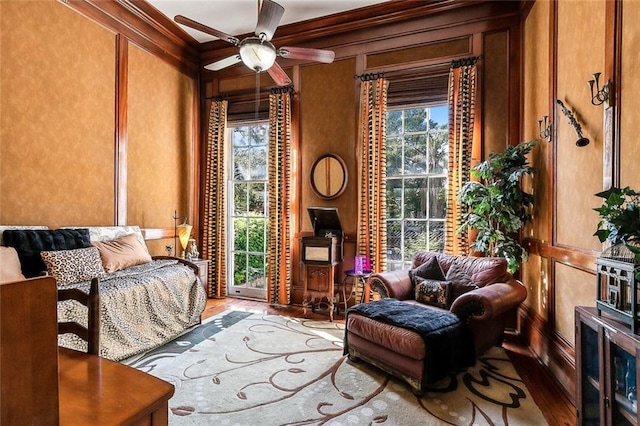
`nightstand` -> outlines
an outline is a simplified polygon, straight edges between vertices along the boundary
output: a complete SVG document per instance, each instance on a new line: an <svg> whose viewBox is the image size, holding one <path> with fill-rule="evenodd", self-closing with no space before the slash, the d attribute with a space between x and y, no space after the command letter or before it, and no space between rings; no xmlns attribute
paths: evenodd
<svg viewBox="0 0 640 426"><path fill-rule="evenodd" d="M199 275L201 282L206 294L208 295L208 269L210 260L202 259L194 259L190 261L198 266L199 271Z"/></svg>

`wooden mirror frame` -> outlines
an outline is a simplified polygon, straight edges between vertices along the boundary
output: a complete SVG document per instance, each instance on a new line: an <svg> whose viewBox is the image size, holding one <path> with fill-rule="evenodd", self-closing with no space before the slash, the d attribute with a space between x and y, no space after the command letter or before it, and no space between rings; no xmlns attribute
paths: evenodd
<svg viewBox="0 0 640 426"><path fill-rule="evenodd" d="M317 159L314 163L311 169L310 178L311 185L314 192L317 196L323 199L332 199L336 198L343 193L346 188L348 179L346 165L343 159L337 155L333 154L325 154Z"/></svg>

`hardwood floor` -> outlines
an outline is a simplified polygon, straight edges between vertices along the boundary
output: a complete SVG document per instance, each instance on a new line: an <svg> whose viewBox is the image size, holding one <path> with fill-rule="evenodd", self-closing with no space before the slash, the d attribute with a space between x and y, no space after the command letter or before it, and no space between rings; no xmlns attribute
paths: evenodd
<svg viewBox="0 0 640 426"><path fill-rule="evenodd" d="M528 349L514 341L506 341L503 346L524 383L529 390L534 400L551 426L576 425L575 407L564 394L553 378L537 359L533 357ZM213 316L228 310L240 310L252 312L302 317L303 309L297 306L277 307L271 306L264 302L228 297L220 299L209 299L203 314L203 319ZM307 318L328 319L327 315L322 313L307 311ZM334 321L344 323L342 316L338 316Z"/></svg>

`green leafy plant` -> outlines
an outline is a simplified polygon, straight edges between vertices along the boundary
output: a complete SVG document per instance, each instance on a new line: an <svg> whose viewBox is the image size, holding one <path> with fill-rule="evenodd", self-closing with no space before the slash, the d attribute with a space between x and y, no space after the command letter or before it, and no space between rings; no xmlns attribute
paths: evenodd
<svg viewBox="0 0 640 426"><path fill-rule="evenodd" d="M457 197L463 211L462 223L456 232L476 231L475 240L470 244L470 248L487 256L504 257L508 262L509 272L515 272L521 262L527 259L528 253L520 243L518 233L532 218L529 210L533 203L533 195L522 190L520 181L523 176L533 174L534 170L528 162L527 155L534 148L535 140L508 147L503 154L491 153L488 159L480 163L471 170L471 175L479 179L476 181L468 181L458 192Z"/></svg>
<svg viewBox="0 0 640 426"><path fill-rule="evenodd" d="M601 219L598 224L598 228L594 235L598 237L601 242L610 241L613 245L618 244L626 244L634 253L639 254L638 249L628 244L630 241L640 241L640 194L628 186L624 188L613 187L605 191L595 194L596 196L604 199L602 206L594 209L599 215Z"/></svg>

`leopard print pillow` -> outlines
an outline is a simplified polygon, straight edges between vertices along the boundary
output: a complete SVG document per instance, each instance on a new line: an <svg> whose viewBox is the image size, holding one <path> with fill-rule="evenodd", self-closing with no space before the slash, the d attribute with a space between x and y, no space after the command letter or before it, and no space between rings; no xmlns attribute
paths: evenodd
<svg viewBox="0 0 640 426"><path fill-rule="evenodd" d="M59 286L66 285L82 281L87 281L105 275L98 249L94 247L80 249L51 251L42 251L40 254L47 268L48 274L55 278Z"/></svg>
<svg viewBox="0 0 640 426"><path fill-rule="evenodd" d="M415 290L415 300L419 302L445 309L448 309L450 298L451 281L444 281L420 278L421 277L416 277L417 280Z"/></svg>

